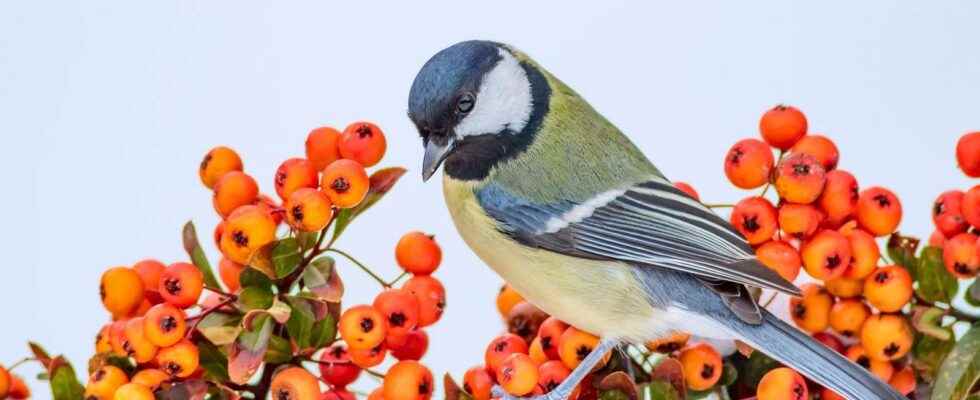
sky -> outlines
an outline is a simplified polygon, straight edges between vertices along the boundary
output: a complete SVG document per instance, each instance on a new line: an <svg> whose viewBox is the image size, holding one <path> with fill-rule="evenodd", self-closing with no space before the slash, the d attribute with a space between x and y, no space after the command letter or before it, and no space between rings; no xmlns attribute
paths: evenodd
<svg viewBox="0 0 980 400"><path fill-rule="evenodd" d="M2 196L0 304L6 305L0 336L0 363L8 365L27 354L26 339L36 340L55 353L65 353L80 371L93 350L94 334L108 320L97 295L101 271L150 257L168 262L185 261L178 230L185 221L194 220L205 238L218 220L196 172L201 156L214 145L229 145L242 154L246 170L271 194L274 169L286 158L302 155L306 132L322 124L340 128L361 118L378 123L387 134L389 152L382 164L406 166L410 172L388 197L360 219L337 244L388 278L397 275L393 248L400 235L414 229L435 234L444 251L444 263L436 274L447 286L449 301L443 320L429 330L432 345L424 361L439 375L480 364L486 343L503 329L493 305L501 280L462 243L445 210L437 178L424 185L420 178L422 147L406 113L408 88L421 65L438 50L465 39L490 39L516 45L580 93L638 144L669 178L691 182L706 202L733 202L749 194L727 184L721 167L725 151L738 139L757 136L758 117L777 102L796 105L808 115L811 131L829 135L841 149L841 167L855 173L862 186L882 185L899 194L906 212L900 231L925 237L931 232L930 204L941 191L975 185L956 169L953 147L960 134L980 128L977 100L980 87L978 4L967 0L937 3L851 2L564 2L558 7L541 2L282 2L230 1L40 1L0 2L0 177L6 189ZM379 287L356 269L342 264L350 304L370 302ZM30 382L39 399L47 396L40 383ZM17 371L31 377L39 370L32 365ZM214 264L219 253L207 242Z"/></svg>

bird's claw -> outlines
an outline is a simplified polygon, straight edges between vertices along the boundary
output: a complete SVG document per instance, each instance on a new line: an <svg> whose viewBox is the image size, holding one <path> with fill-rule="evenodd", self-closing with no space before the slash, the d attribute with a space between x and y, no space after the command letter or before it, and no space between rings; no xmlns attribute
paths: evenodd
<svg viewBox="0 0 980 400"><path fill-rule="evenodd" d="M556 393L554 392L549 392L548 394L530 397L519 397L509 394L499 385L493 385L491 392L492 398L503 400L566 400Z"/></svg>

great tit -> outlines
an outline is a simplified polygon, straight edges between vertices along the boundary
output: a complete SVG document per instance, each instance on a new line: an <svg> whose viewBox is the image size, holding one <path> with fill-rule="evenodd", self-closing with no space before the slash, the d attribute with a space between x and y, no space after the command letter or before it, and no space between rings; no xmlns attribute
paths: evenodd
<svg viewBox="0 0 980 400"><path fill-rule="evenodd" d="M408 112L424 143L423 180L427 180L443 165L444 200L458 231L471 249L525 298L549 314L600 337L600 342L560 386L541 398L564 400L607 352L624 343L642 343L681 331L708 338L741 340L851 400L904 399L900 394L865 370L758 306L749 288L762 288L799 296L798 288L758 262L752 249L736 230L704 205L674 187L624 134L595 110L588 102L526 55L509 45L488 41L464 41L440 51L424 64L410 88ZM496 388L495 395L512 398Z"/></svg>

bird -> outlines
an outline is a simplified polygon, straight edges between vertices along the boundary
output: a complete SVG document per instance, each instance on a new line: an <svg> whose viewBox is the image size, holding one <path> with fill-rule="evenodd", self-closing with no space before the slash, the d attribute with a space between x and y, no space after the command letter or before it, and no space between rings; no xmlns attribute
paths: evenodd
<svg viewBox="0 0 980 400"><path fill-rule="evenodd" d="M851 400L905 399L889 385L759 306L751 291L757 288L799 297L800 289L757 261L749 244L730 224L703 204L676 188L631 140L576 92L516 47L494 41L470 40L454 44L434 54L419 70L409 90L408 115L423 142L422 180L427 181L442 167L444 201L455 227L468 247L523 297L552 316L599 337L599 343L560 386L536 399L564 400L608 352L626 343L642 343L682 331L710 339L739 340ZM516 399L495 386L494 396Z"/></svg>

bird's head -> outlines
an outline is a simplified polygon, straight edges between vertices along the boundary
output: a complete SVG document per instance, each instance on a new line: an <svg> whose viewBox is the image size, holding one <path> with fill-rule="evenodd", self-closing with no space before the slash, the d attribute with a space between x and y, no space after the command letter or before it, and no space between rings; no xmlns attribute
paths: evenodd
<svg viewBox="0 0 980 400"><path fill-rule="evenodd" d="M445 161L447 174L454 178L468 180L483 179L497 163L517 155L530 144L543 116L547 111L550 92L547 81L541 71L508 46L490 41L466 41L451 46L439 52L426 62L416 77L410 91L407 113L419 132L425 149L422 173L424 181L432 176Z"/></svg>

